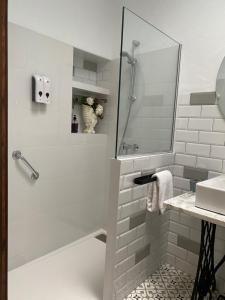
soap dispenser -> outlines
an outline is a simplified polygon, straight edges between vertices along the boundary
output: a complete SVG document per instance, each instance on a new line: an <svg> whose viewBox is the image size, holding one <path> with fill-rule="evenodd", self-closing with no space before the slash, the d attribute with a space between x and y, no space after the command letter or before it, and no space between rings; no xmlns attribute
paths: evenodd
<svg viewBox="0 0 225 300"><path fill-rule="evenodd" d="M78 126L79 128L77 118L75 114L74 114L72 119L71 130L72 133L78 133Z"/></svg>

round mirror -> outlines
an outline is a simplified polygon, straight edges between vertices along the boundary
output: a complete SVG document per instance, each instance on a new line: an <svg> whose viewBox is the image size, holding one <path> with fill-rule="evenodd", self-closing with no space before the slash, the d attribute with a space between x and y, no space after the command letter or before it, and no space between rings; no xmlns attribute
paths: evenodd
<svg viewBox="0 0 225 300"><path fill-rule="evenodd" d="M224 58L219 69L216 82L216 93L218 105L223 115L225 116L225 58Z"/></svg>

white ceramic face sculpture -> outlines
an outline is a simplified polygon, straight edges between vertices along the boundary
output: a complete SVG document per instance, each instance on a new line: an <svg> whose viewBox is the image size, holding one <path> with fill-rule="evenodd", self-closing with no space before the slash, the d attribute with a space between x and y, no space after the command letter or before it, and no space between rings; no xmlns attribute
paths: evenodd
<svg viewBox="0 0 225 300"><path fill-rule="evenodd" d="M94 104L94 98L90 97L89 96L86 100L87 104L91 106Z"/></svg>
<svg viewBox="0 0 225 300"><path fill-rule="evenodd" d="M94 104L94 100L92 97L88 97L86 101L88 105L82 105L83 119L85 127L83 131L85 133L95 133L95 129L94 129L98 121L98 116L102 116L103 114L103 106L98 104L95 110L95 112L92 106Z"/></svg>

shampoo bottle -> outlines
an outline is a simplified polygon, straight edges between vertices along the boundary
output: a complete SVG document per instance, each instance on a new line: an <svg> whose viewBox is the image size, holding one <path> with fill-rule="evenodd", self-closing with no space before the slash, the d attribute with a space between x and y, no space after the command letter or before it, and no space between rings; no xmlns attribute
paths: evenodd
<svg viewBox="0 0 225 300"><path fill-rule="evenodd" d="M72 133L78 133L78 123L76 115L74 114L72 119L71 130Z"/></svg>

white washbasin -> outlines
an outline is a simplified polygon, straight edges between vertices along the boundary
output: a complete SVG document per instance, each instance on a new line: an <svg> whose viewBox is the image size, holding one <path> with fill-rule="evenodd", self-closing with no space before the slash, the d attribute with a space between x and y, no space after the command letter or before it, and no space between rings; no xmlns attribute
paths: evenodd
<svg viewBox="0 0 225 300"><path fill-rule="evenodd" d="M204 209L221 214L225 215L225 175L222 175L202 182L197 183L196 192L196 199L195 206Z"/></svg>

